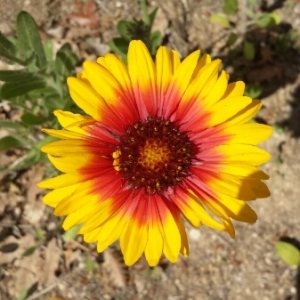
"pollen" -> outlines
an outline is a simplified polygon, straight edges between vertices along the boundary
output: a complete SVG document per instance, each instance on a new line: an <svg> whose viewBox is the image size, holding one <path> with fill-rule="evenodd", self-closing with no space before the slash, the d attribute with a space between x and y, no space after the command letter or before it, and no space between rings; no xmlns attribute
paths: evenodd
<svg viewBox="0 0 300 300"><path fill-rule="evenodd" d="M141 148L139 152L138 163L139 164L146 169L150 169L154 170L155 168L159 167L160 164L168 163L171 152L168 146L168 145L162 143L159 138L155 139L151 138L146 140L144 147Z"/></svg>
<svg viewBox="0 0 300 300"><path fill-rule="evenodd" d="M127 127L124 134L119 137L119 144L113 154L113 166L123 177L124 182L136 189L142 188L149 194L165 192L169 187L175 187L186 177L190 175L189 169L198 152L198 148L190 139L187 132L181 131L179 126L173 122L159 118L149 118L144 121L139 121Z"/></svg>
<svg viewBox="0 0 300 300"><path fill-rule="evenodd" d="M119 162L119 156L121 155L121 151L119 150L115 150L117 151L113 152L112 156L114 160L113 163L113 167L114 167L116 171L120 171Z"/></svg>

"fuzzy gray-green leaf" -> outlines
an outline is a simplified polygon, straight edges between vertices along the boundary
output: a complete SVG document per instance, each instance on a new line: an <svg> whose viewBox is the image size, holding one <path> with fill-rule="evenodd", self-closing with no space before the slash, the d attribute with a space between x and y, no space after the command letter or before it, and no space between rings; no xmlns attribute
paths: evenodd
<svg viewBox="0 0 300 300"><path fill-rule="evenodd" d="M41 40L36 22L30 14L22 10L17 16L16 29L18 37L19 49L25 53L30 53L30 51L34 51L38 58L38 65L41 69L46 66L47 62L43 46Z"/></svg>

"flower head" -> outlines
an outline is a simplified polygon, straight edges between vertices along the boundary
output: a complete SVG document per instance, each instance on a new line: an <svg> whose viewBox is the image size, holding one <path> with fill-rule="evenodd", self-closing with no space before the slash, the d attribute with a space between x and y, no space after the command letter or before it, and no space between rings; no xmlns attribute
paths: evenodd
<svg viewBox="0 0 300 300"><path fill-rule="evenodd" d="M81 115L59 110L54 112L63 130L43 129L46 133L60 139L43 147L53 165L64 174L39 183L40 188L54 189L43 198L44 203L55 208L53 213L58 216L66 216L62 227L67 230L77 224L82 224L80 231L86 242L97 242L97 249L100 253L119 238L126 265L133 265L143 253L151 266L156 265L163 253L171 262L176 262L180 253L187 257L189 250L187 238L183 222L184 218L194 226L206 225L214 229L227 231L233 238L235 234L231 219L249 223L255 222L257 217L246 201L269 197L269 190L263 181L269 177L256 166L269 160L269 154L255 145L271 136L271 127L249 122L261 108L261 101L243 96L245 85L240 81L228 84L229 75L224 71L219 72L221 60L212 60L209 55L203 55L199 60L200 52L196 50L181 62L177 51L170 51L165 47L159 48L154 62L142 41L132 41L129 46L127 67L114 54L108 54L94 62L84 62L82 73L76 78L68 78L68 85L72 99L88 115Z"/></svg>

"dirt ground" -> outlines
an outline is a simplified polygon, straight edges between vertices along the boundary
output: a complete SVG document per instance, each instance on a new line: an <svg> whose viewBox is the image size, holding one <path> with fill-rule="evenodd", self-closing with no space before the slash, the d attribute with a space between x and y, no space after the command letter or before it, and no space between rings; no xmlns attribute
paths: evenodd
<svg viewBox="0 0 300 300"><path fill-rule="evenodd" d="M257 212L259 219L254 225L236 224L236 239L232 240L227 234L206 228L195 229L186 224L190 245L190 258L181 258L177 264L172 264L162 259L158 267L150 270L143 258L133 267L127 268L123 265L117 244L102 254L96 254L95 246L83 243L81 237L66 242L62 237L61 220L52 215L52 210L41 203L43 192L36 187L36 183L42 179L45 171L45 165L36 165L30 169L0 174L0 300L24 299L33 300L135 300L139 299L190 300L289 300L300 300L300 270L284 263L275 252L274 243L280 239L291 239L296 242L300 241L300 131L300 55L292 46L282 53L278 53L269 45L270 37L292 27L300 33L300 1L293 0L279 1L261 1L262 5L280 14L283 23L272 31L251 32L250 38L259 39L261 54L268 52L268 57L263 56L250 64L238 56L234 61L227 59L228 50L225 46L229 33L228 29L209 21L210 15L221 12L223 1L195 0L148 1L150 9L159 5L159 11L154 27L162 32L165 44L179 51L183 57L196 48L200 49L224 60L224 66L232 75L232 79L241 78L248 84L260 84L264 89L261 97L264 105L257 120L274 126L274 135L261 146L272 154L272 160L262 167L271 176L268 185L272 194L270 198L257 201L251 205ZM0 31L6 35L14 34L14 22L16 14L22 9L30 12L36 19L43 39L50 38L59 46L66 42L71 43L73 51L82 59L93 59L109 51L107 42L117 35L115 27L120 19L140 18L140 11L136 0L99 0L87 1L65 0L0 0ZM8 167L21 156L22 150L0 152L0 167ZM7 101L0 100L0 121L17 115ZM239 0L239 17L244 13L243 6L246 0ZM243 30L243 24L233 18L237 23L237 30ZM6 134L0 127L0 137ZM27 290L27 298L21 296ZM2 63L0 69L7 67Z"/></svg>

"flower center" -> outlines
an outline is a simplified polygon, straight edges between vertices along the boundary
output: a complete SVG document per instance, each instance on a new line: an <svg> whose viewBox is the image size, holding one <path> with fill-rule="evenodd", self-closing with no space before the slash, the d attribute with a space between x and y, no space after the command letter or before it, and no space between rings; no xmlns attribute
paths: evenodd
<svg viewBox="0 0 300 300"><path fill-rule="evenodd" d="M144 188L147 193L157 193L165 190L169 187L173 187L179 184L183 179L189 175L190 166L198 151L197 147L190 139L187 133L180 131L180 127L173 122L159 118L148 118L147 120L137 122L127 127L124 134L120 138L120 143L113 154L114 162L114 168L122 174L123 180L134 188Z"/></svg>
<svg viewBox="0 0 300 300"><path fill-rule="evenodd" d="M139 152L138 163L143 167L146 169L151 169L153 170L158 167L163 163L168 163L171 152L168 146L158 139L155 139L151 138L146 140L144 147L141 147Z"/></svg>

